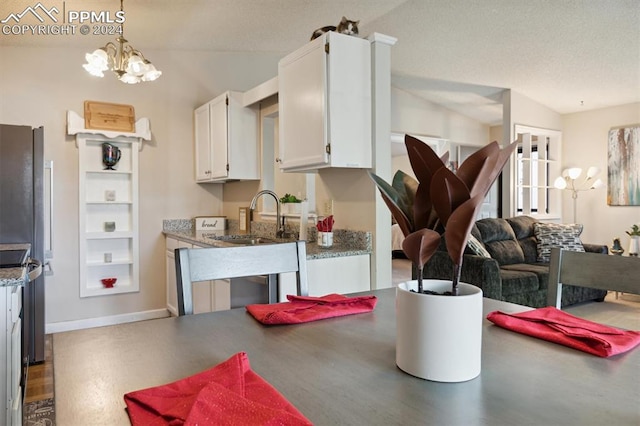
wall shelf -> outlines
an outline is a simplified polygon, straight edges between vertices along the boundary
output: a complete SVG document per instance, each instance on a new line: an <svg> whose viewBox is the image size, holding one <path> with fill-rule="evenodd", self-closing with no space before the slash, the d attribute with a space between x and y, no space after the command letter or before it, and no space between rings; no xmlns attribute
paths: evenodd
<svg viewBox="0 0 640 426"><path fill-rule="evenodd" d="M138 184L139 151L143 139L150 139L148 128L148 120L143 119L136 121L136 133L128 134L90 130L81 127L84 123L78 115L69 110L68 133L75 135L79 153L79 237L80 297L105 296L124 293L139 292L139 287ZM121 160L113 167L117 170L105 170L102 161L102 146L105 142L115 146L121 151ZM115 285L109 289L103 286L101 278L117 278ZM114 222L115 230L109 232L110 222Z"/></svg>

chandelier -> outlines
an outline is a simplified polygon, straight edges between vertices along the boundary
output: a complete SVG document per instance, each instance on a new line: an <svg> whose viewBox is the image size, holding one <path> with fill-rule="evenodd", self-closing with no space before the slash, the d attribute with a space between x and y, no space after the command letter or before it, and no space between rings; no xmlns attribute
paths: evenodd
<svg viewBox="0 0 640 426"><path fill-rule="evenodd" d="M116 43L109 42L104 46L91 53L87 53L85 56L87 63L83 65L84 69L92 75L99 77L104 77L103 72L109 70L113 71L121 82L131 84L135 84L144 81L153 81L160 77L162 72L156 69L154 65L148 60L143 55L139 50L133 48L124 37L124 21L120 28L120 35L116 39ZM123 0L121 0L121 6L120 10L124 15L123 8Z"/></svg>

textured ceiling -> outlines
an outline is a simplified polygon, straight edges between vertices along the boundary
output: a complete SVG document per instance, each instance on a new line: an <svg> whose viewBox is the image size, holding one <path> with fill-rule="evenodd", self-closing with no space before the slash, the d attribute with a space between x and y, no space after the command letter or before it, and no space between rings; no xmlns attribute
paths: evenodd
<svg viewBox="0 0 640 426"><path fill-rule="evenodd" d="M395 37L399 40L392 50L393 85L488 123L500 122L500 91L510 88L560 113L570 113L640 101L640 0L243 0L127 0L125 4L127 37L137 49L188 49L197 50L289 53L305 43L315 28L337 23L343 15L360 21L361 36L377 32ZM17 36L0 34L0 45L29 46L69 46L94 48L104 44L106 36ZM42 6L70 10L103 11L120 9L118 0L41 0ZM0 5L0 20L37 4L37 0L1 0Z"/></svg>

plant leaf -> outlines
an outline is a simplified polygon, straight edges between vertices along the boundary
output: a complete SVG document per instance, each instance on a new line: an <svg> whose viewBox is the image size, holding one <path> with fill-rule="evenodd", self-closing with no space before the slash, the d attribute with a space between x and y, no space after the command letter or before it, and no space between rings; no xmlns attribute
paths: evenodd
<svg viewBox="0 0 640 426"><path fill-rule="evenodd" d="M407 256L420 271L426 263L433 255L439 246L441 237L438 232L428 229L420 229L406 236L402 243L402 249Z"/></svg>
<svg viewBox="0 0 640 426"><path fill-rule="evenodd" d="M448 160L448 152L442 158L438 157L434 150L427 144L409 135L405 135L405 143L410 162L415 175L419 182L419 186L416 193L416 197L413 206L413 218L415 229L428 228L433 229L437 223L437 218L433 211L433 206L430 193L431 189L431 181L434 173L438 170L445 167L444 161Z"/></svg>
<svg viewBox="0 0 640 426"><path fill-rule="evenodd" d="M480 172L484 165L487 158L497 153L500 149L497 142L493 141L472 154L460 165L457 171L457 175L467 186L467 188L473 188Z"/></svg>
<svg viewBox="0 0 640 426"><path fill-rule="evenodd" d="M479 194L474 197L469 199L456 208L450 216L445 229L445 239L448 253L454 264L462 265L464 250L466 246L467 240L472 228L478 211L484 199L484 195Z"/></svg>
<svg viewBox="0 0 640 426"><path fill-rule="evenodd" d="M517 146L518 142L515 141L503 149L500 149L494 153L488 158L483 168L479 171L473 187L470 190L471 196L473 197L478 194L486 195L493 184L502 171L503 168Z"/></svg>
<svg viewBox="0 0 640 426"><path fill-rule="evenodd" d="M450 170L446 168L442 168L433 175L431 186L432 202L435 210L440 220L446 229L448 225L449 218L456 208L461 205L470 198L469 190L463 181L459 178Z"/></svg>
<svg viewBox="0 0 640 426"><path fill-rule="evenodd" d="M412 228L415 229L415 222L413 212L413 208L419 183L416 179L400 170L398 170L395 174L392 181L392 187L397 191L398 195L397 204L405 214L413 225Z"/></svg>
<svg viewBox="0 0 640 426"><path fill-rule="evenodd" d="M391 213L395 219L404 235L406 236L413 232L413 226L410 220L401 207L402 202L401 199L402 198L395 188L394 188L381 178L373 173L367 172L378 188L383 200L391 212Z"/></svg>

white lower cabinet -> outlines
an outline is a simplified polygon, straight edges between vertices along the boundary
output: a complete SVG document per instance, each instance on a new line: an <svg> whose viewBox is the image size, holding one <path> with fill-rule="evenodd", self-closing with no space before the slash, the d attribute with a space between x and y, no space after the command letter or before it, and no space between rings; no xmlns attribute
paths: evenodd
<svg viewBox="0 0 640 426"><path fill-rule="evenodd" d="M20 383L22 368L21 357L22 339L20 311L22 304L22 286L8 286L0 288L0 308L3 312L0 316L0 330L4 331L0 339L0 384L0 408L3 417L0 417L0 424L13 425L22 425L22 388Z"/></svg>
<svg viewBox="0 0 640 426"><path fill-rule="evenodd" d="M333 293L344 294L371 290L370 279L370 254L361 255L314 259L307 260L309 296L322 296ZM296 294L296 288L295 273L280 274L279 301L286 301L286 294Z"/></svg>
<svg viewBox="0 0 640 426"><path fill-rule="evenodd" d="M307 263L309 296L321 296L333 293L344 294L371 290L370 275L370 254L316 259L309 259ZM231 309L230 280L201 281L193 285L193 295L194 313L199 313ZM177 293L174 249L184 247L188 248L199 247L167 236L166 241L166 290L167 308L172 315L178 316L177 303ZM296 294L296 286L295 273L280 274L279 301L286 301L286 294Z"/></svg>
<svg viewBox="0 0 640 426"><path fill-rule="evenodd" d="M230 284L229 280L214 280L198 282L193 284L193 302L195 314L230 309ZM177 248L198 248L199 246L175 239L166 237L166 290L167 308L172 315L178 316L177 301L177 289L175 263L175 255L174 250Z"/></svg>

